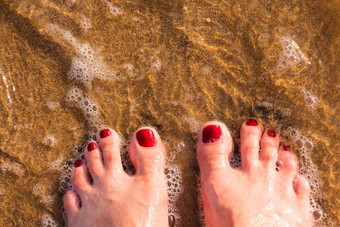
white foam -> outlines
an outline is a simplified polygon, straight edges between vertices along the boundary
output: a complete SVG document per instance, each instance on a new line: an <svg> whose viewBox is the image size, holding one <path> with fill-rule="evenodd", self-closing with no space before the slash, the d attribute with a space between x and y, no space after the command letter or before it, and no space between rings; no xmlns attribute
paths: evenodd
<svg viewBox="0 0 340 227"><path fill-rule="evenodd" d="M43 214L41 218L42 222L42 226L45 227L55 227L59 226L57 222L54 220L50 214L44 213L46 214Z"/></svg>
<svg viewBox="0 0 340 227"><path fill-rule="evenodd" d="M53 111L58 108L60 108L60 103L58 102L48 102L46 103L48 108L49 108L49 110Z"/></svg>
<svg viewBox="0 0 340 227"><path fill-rule="evenodd" d="M48 135L46 135L43 139L42 143L47 146L52 147L56 145L57 141L54 135L50 134Z"/></svg>
<svg viewBox="0 0 340 227"><path fill-rule="evenodd" d="M162 64L160 60L158 59L153 59L151 63L150 68L151 72L155 73L160 71L160 70L162 66Z"/></svg>
<svg viewBox="0 0 340 227"><path fill-rule="evenodd" d="M49 24L46 28L49 33L50 34L62 39L67 42L74 47L76 54L71 61L71 66L69 71L67 74L69 80L76 81L81 83L88 87L92 87L92 79L97 78L103 80L112 80L116 78L116 73L111 70L104 61L102 57L87 43L81 43L74 37L70 31L61 28L57 25Z"/></svg>
<svg viewBox="0 0 340 227"><path fill-rule="evenodd" d="M128 150L130 142L131 141L125 141L127 142L121 143L121 157L122 163L124 170L127 174L132 175L135 173L135 170L133 165L129 157Z"/></svg>
<svg viewBox="0 0 340 227"><path fill-rule="evenodd" d="M186 142L182 141L178 143L177 143L174 149L172 150L171 155L167 156L167 163L172 163L175 159L178 153L184 152L186 147L185 143Z"/></svg>
<svg viewBox="0 0 340 227"><path fill-rule="evenodd" d="M126 69L128 76L132 77L133 75L134 77L134 66L130 63L125 63L123 66L124 69Z"/></svg>
<svg viewBox="0 0 340 227"><path fill-rule="evenodd" d="M33 97L27 97L27 101L31 102L32 104L34 101Z"/></svg>
<svg viewBox="0 0 340 227"><path fill-rule="evenodd" d="M92 27L92 23L91 22L85 15L81 15L81 26L84 31L87 32L89 28L90 29Z"/></svg>
<svg viewBox="0 0 340 227"><path fill-rule="evenodd" d="M179 219L180 221L180 215L175 203L176 203L177 199L182 192L183 191L182 184L182 174L178 166L172 165L168 165L167 168L166 180L169 203L168 211L169 215L173 215L175 218L177 224Z"/></svg>
<svg viewBox="0 0 340 227"><path fill-rule="evenodd" d="M100 112L98 107L96 103L92 100L90 96L77 87L72 87L68 92L66 95L65 100L66 98L66 103L70 106L75 107L81 110L87 122L90 126L94 127L98 130L104 127L104 125L100 117Z"/></svg>
<svg viewBox="0 0 340 227"><path fill-rule="evenodd" d="M282 53L279 58L277 65L279 69L285 69L285 68L298 65L302 63L307 64L311 64L306 55L300 48L298 44L290 37L286 36L284 36L280 38L280 42L282 47Z"/></svg>
<svg viewBox="0 0 340 227"><path fill-rule="evenodd" d="M108 1L105 1L108 7L111 14L112 15L115 17L119 15L122 15L122 10L116 6L112 3Z"/></svg>
<svg viewBox="0 0 340 227"><path fill-rule="evenodd" d="M194 117L182 117L181 120L186 123L189 124L189 128L190 132L194 135L198 135L197 134L199 131L202 125L202 122L196 118Z"/></svg>
<svg viewBox="0 0 340 227"><path fill-rule="evenodd" d="M212 72L212 68L210 66L206 66L202 68L202 73L205 75L211 74Z"/></svg>
<svg viewBox="0 0 340 227"><path fill-rule="evenodd" d="M44 191L44 187L42 185L38 184L36 184L32 189L32 191L33 195L34 195L40 198L43 202L44 203L47 205L52 205L54 200L54 197L49 195Z"/></svg>
<svg viewBox="0 0 340 227"><path fill-rule="evenodd" d="M2 78L3 82L5 86L5 92L8 104L9 116L12 120L13 118L13 104L11 94L12 91L15 92L15 87L13 81L13 80L10 73L6 76L2 69L1 64L0 62L0 75Z"/></svg>
<svg viewBox="0 0 340 227"><path fill-rule="evenodd" d="M130 19L135 22L139 22L141 20L138 16L134 16Z"/></svg>
<svg viewBox="0 0 340 227"><path fill-rule="evenodd" d="M283 108L285 109L281 109L281 114L282 112L283 116L290 116L292 112L293 111L289 108Z"/></svg>
<svg viewBox="0 0 340 227"><path fill-rule="evenodd" d="M325 218L325 214L322 210L320 205L315 202L316 199L321 197L321 182L318 176L318 171L316 166L313 162L311 156L311 152L314 148L314 144L310 138L301 134L298 129L293 128L289 127L283 134L287 135L293 142L296 145L297 151L300 157L300 171L308 180L310 184L311 188L311 203L313 211L320 214L319 222Z"/></svg>
<svg viewBox="0 0 340 227"><path fill-rule="evenodd" d="M263 101L256 101L256 105L259 106L264 107L268 110L274 109L273 108L273 104L269 102Z"/></svg>
<svg viewBox="0 0 340 227"><path fill-rule="evenodd" d="M197 185L198 197L197 197L199 208L199 217L201 224L201 226L206 226L205 217L204 215L203 204L201 189L201 176L200 174L196 176L197 183L196 181Z"/></svg>
<svg viewBox="0 0 340 227"><path fill-rule="evenodd" d="M302 87L299 87L301 90L303 94L306 107L309 108L314 109L319 102L319 98L310 91L307 90Z"/></svg>
<svg viewBox="0 0 340 227"><path fill-rule="evenodd" d="M51 171L60 170L62 166L64 161L64 157L62 156L58 158L49 164L48 170Z"/></svg>
<svg viewBox="0 0 340 227"><path fill-rule="evenodd" d="M10 172L20 177L22 177L24 175L25 171L23 167L20 164L10 160L10 159L5 158L1 160L0 166L0 170L4 172Z"/></svg>
<svg viewBox="0 0 340 227"><path fill-rule="evenodd" d="M66 4L68 7L72 7L76 2L76 0L66 0Z"/></svg>

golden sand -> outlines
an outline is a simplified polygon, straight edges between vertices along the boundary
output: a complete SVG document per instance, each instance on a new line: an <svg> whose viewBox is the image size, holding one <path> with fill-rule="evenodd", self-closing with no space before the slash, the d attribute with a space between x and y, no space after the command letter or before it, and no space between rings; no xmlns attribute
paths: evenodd
<svg viewBox="0 0 340 227"><path fill-rule="evenodd" d="M209 120L219 120L226 123L237 143L241 123L251 117L258 119L267 127L274 128L281 133L284 142L289 143L300 158L302 169L311 182L317 211L316 216L321 215L318 225L340 225L339 177L340 173L339 157L340 153L340 68L340 5L337 0L321 1L301 0L261 1L218 1L214 0L194 1L142 0L138 1L22 0L0 0L0 222L0 226L41 226L43 220L52 220L63 226L61 180L71 162L78 154L75 149L84 145L93 131L103 126L113 127L125 141L142 125L153 125L166 143L170 165L177 165L182 173L182 193L175 204L181 217L176 222L177 226L198 226L200 217L197 186L198 167L195 157L196 133L202 123ZM73 102L67 94L73 89L78 89L83 95L81 100L96 104L89 109Z"/></svg>

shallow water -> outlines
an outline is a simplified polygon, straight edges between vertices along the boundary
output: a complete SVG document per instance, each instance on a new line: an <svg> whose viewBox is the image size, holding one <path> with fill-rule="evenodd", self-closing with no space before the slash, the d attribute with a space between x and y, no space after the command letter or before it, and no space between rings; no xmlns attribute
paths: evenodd
<svg viewBox="0 0 340 227"><path fill-rule="evenodd" d="M135 130L144 125L153 125L165 141L168 151L169 177L181 186L172 186L177 193L171 195L171 212L177 217L176 226L198 226L200 216L197 186L198 168L195 158L196 133L202 123L209 120L218 120L226 122L237 144L241 123L250 117L258 118L267 127L275 128L280 132L284 142L291 144L300 159L301 168L313 186L313 204L318 225L340 225L339 177L340 73L340 2L331 0L277 1L218 1L214 0L196 1L134 1L24 0L0 0L0 208L0 226L64 225L61 198L67 185L67 177L72 161L79 155L81 148L97 129L108 126L115 129L126 142Z"/></svg>

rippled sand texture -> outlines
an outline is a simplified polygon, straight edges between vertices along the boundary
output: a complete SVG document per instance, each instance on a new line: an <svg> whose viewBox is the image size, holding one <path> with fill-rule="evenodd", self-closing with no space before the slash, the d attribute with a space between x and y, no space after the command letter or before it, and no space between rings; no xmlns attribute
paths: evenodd
<svg viewBox="0 0 340 227"><path fill-rule="evenodd" d="M258 118L267 127L278 129L285 141L291 144L300 158L302 170L312 183L315 214L319 225L339 225L340 209L339 195L340 115L340 69L340 4L335 1L259 1L218 1L214 0L196 1L122 1L104 0L94 1L66 0L0 0L0 211L0 226L16 226L63 225L61 197L66 178L64 176L72 162L93 132L105 126L109 126L117 130L123 139L127 141L134 131L142 125L154 125L165 141L168 151L168 164L181 170L182 193L174 204L180 217L177 221L178 226L198 226L200 216L197 186L198 168L195 158L196 133L202 123L214 119L224 121L229 127L237 143L241 123L250 117Z"/></svg>

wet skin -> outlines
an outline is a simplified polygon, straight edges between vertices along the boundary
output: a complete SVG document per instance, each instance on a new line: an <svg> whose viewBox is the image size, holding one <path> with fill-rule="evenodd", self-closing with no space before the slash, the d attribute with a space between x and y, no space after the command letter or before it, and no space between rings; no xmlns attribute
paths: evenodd
<svg viewBox="0 0 340 227"><path fill-rule="evenodd" d="M201 190L206 226L312 226L312 218L309 197L310 189L307 181L302 175L297 175L298 167L298 162L295 155L288 146L279 147L279 135L273 130L266 130L262 136L263 128L256 120L250 120L242 125L241 132L241 167L236 169L230 166L230 159L233 149L233 142L227 127L222 123L214 121L206 123L199 134L197 149L197 158L200 165L202 186ZM167 194L164 175L165 161L165 150L161 140L155 129L149 128L141 128L133 136L129 150L130 158L136 169L136 174L132 176L126 174L122 169L120 154L120 141L116 132L111 129L102 130L98 136L98 143L90 141L85 152L87 166L80 161L76 161L71 180L76 191L68 191L64 197L64 204L69 226L168 226L167 201ZM259 147L261 143L261 155L259 155Z"/></svg>
<svg viewBox="0 0 340 227"><path fill-rule="evenodd" d="M298 163L297 158L287 145L279 147L279 136L273 129L267 129L263 134L263 127L255 120L251 120L242 124L240 145L241 161L241 167L236 169L230 166L230 160L233 150L233 142L227 127L222 123L214 121L206 123L201 131L197 149L197 157L201 172L201 189L206 226L312 226L312 216L309 197L310 189L308 182L304 177L298 174ZM276 170L276 164L279 164L279 171ZM259 155L259 148L261 144L261 155Z"/></svg>
<svg viewBox="0 0 340 227"><path fill-rule="evenodd" d="M89 143L84 153L86 158L88 171L84 163L80 165L76 163L71 178L75 191L68 191L64 198L64 205L68 220L69 226L161 226L168 226L167 201L167 195L164 172L165 164L165 150L161 140L158 134L154 129L148 128L142 128L133 135L129 149L129 156L136 170L135 175L131 176L125 173L122 167L120 153L120 141L116 132L112 129L108 129L101 131L98 137L98 143L94 142Z"/></svg>

